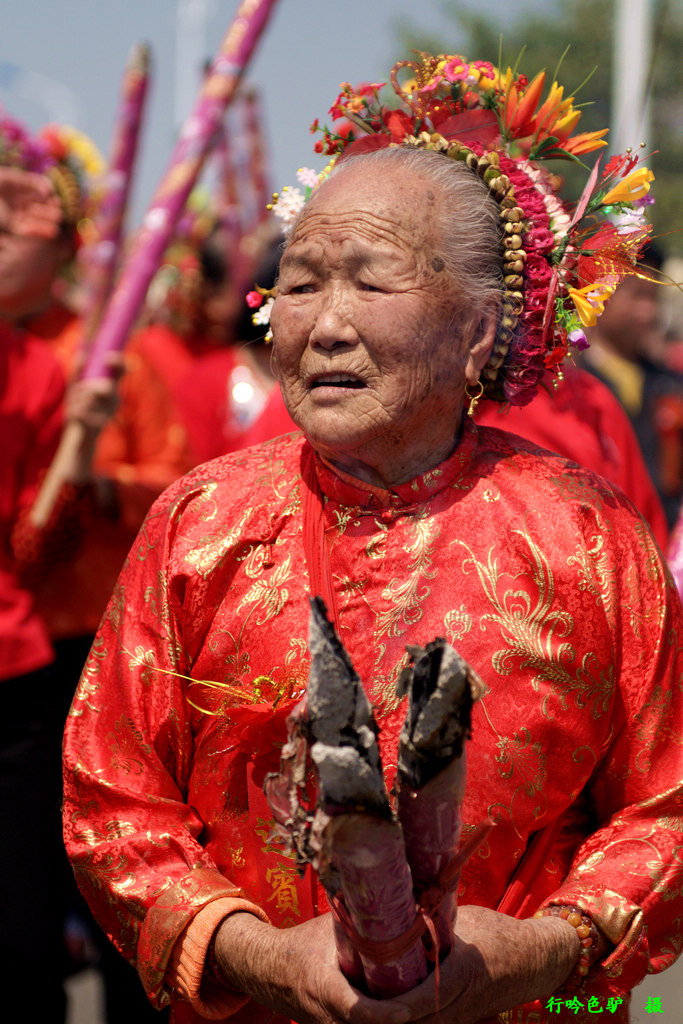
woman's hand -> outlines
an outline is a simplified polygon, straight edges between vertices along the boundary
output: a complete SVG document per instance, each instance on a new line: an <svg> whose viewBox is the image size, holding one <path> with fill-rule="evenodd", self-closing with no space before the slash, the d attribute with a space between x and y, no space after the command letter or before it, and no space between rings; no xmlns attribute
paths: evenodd
<svg viewBox="0 0 683 1024"><path fill-rule="evenodd" d="M65 422L79 422L87 434L97 436L114 414L118 405L117 384L116 380L107 378L100 378L92 380L77 380L70 384L67 390L65 409Z"/></svg>
<svg viewBox="0 0 683 1024"><path fill-rule="evenodd" d="M354 1024L406 1024L411 1020L428 1024L473 1024L504 1010L551 994L566 980L578 960L579 944L575 929L561 919L549 917L520 921L485 908L470 906L459 908L454 949L441 964L437 1007L434 974L410 992L389 1000L375 1000L358 993L339 971L330 914L290 929L276 929L245 913L232 915L220 926L215 943L216 957L228 983L234 988L251 996L255 1001L304 1024L344 1021Z"/></svg>
<svg viewBox="0 0 683 1024"><path fill-rule="evenodd" d="M579 940L573 927L558 917L518 920L483 907L466 906L458 908L453 951L440 965L438 1004L435 1013L435 977L433 973L420 986L394 1000L411 1010L409 1020L429 1024L452 1022L474 1024L518 1005L548 996L564 983L576 964L579 954Z"/></svg>
<svg viewBox="0 0 683 1024"><path fill-rule="evenodd" d="M64 412L66 429L71 431L69 445L60 452L62 479L76 484L93 483L92 466L97 438L119 407L118 384L123 372L123 361L120 354L112 353L108 360L109 375L92 379L80 379L79 374L84 362L83 356L78 357L75 364L75 377L67 387Z"/></svg>
<svg viewBox="0 0 683 1024"><path fill-rule="evenodd" d="M249 913L235 913L226 919L218 929L214 948L217 962L228 983L238 991L248 994L257 1002L303 1024L331 1024L336 1021L352 1024L402 1024L409 1019L409 1012L396 1000L377 1001L363 995L351 986L339 969L331 915L327 914L292 928L279 929L264 923Z"/></svg>

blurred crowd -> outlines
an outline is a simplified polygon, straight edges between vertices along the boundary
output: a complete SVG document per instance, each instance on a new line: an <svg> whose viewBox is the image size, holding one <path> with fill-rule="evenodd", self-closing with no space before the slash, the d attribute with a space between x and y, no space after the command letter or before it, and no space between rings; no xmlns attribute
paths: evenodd
<svg viewBox="0 0 683 1024"><path fill-rule="evenodd" d="M280 239L262 216L236 232L234 211L217 190L195 192L147 294L147 299L122 353L111 358L110 377L84 378L88 253L97 222L97 157L82 138L57 126L34 137L0 110L0 531L0 679L5 697L0 735L0 800L9 841L3 843L1 955L6 975L27 992L39 955L45 1005L55 1008L48 1020L64 1021L64 978L96 962L106 980L108 1024L160 1019L148 1004L135 973L99 934L78 894L62 852L60 820L60 746L63 724L86 657L107 657L90 646L125 558L136 558L136 536L153 501L172 482L195 465L294 429L281 397L263 327L255 324L244 297L254 281L267 290L275 283ZM651 244L641 273L625 280L592 330L580 364L566 371L558 388L544 387L528 408L507 410L480 405L476 421L518 433L609 478L629 496L650 525L664 553L670 551L683 498L683 329L679 290L657 288L656 280L683 275ZM37 517L35 506L57 457L60 473L46 512ZM66 450L61 442L69 427L76 441ZM126 865L111 865L124 879Z"/></svg>

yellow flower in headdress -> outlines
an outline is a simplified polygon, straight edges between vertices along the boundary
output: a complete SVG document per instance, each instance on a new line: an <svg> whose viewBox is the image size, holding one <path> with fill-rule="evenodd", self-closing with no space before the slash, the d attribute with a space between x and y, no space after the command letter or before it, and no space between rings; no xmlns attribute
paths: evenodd
<svg viewBox="0 0 683 1024"><path fill-rule="evenodd" d="M650 191L650 182L654 180L654 173L646 167L642 167L635 170L606 193L602 200L602 205L612 205L617 203L634 202L644 197Z"/></svg>
<svg viewBox="0 0 683 1024"><path fill-rule="evenodd" d="M595 282L580 289L568 288L568 294L574 305L581 321L584 326L594 326L598 318L604 310L604 306L615 290L615 286Z"/></svg>

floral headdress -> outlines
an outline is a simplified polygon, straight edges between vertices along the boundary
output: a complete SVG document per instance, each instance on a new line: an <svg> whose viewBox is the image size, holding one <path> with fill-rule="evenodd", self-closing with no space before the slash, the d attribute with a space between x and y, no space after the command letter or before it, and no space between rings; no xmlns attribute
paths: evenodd
<svg viewBox="0 0 683 1024"><path fill-rule="evenodd" d="M60 204L63 223L76 230L81 221L90 216L98 199L97 184L105 169L105 163L97 148L87 136L73 128L59 124L49 124L33 137L21 123L0 110L0 166L42 175L49 179Z"/></svg>
<svg viewBox="0 0 683 1024"><path fill-rule="evenodd" d="M400 104L389 107L380 102L381 84L362 85L355 90L345 83L330 112L333 128L314 123L311 130L323 133L314 150L333 158L321 174L305 169L299 172L300 188L284 188L271 205L287 234L307 199L329 173L339 155L358 154L393 145L436 150L466 165L484 181L499 207L503 240L502 268L504 285L502 311L493 353L482 374L485 395L498 401L523 406L532 398L540 378L548 370L561 377L560 365L572 347L586 347L583 327L592 326L624 275L638 273L637 260L651 230L643 218L653 174L630 152L611 158L600 175L598 161L578 202L565 205L558 196L560 180L541 165L543 161L560 158L580 162L578 157L604 146L606 130L573 134L582 114L556 81L544 99L545 73L541 72L532 81L508 68L504 74L487 61L466 61L462 56L419 54L419 61L403 61L394 66L389 79ZM256 323L268 323L274 293L261 289L248 295ZM406 69L411 77L405 82L398 79Z"/></svg>

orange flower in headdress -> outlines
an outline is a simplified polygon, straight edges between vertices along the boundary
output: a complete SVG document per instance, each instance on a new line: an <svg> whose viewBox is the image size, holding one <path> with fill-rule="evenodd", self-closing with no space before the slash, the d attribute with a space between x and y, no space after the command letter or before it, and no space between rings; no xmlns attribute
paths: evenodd
<svg viewBox="0 0 683 1024"><path fill-rule="evenodd" d="M502 106L502 115L506 136L510 140L530 139L529 148L531 158L574 155L590 152L606 144L603 138L608 129L571 136L572 132L581 118L581 112L573 106L574 97L564 98L564 88L554 81L546 100L538 107L545 83L545 72L541 71L525 89L521 90L509 71Z"/></svg>
<svg viewBox="0 0 683 1024"><path fill-rule="evenodd" d="M633 171L605 194L602 198L602 204L607 206L619 203L631 203L643 198L650 191L650 184L654 179L654 174L646 167L642 167Z"/></svg>
<svg viewBox="0 0 683 1024"><path fill-rule="evenodd" d="M594 326L598 316L602 314L606 302L611 296L616 288L612 285L600 284L596 282L579 289L567 288L568 294L574 305L581 321L584 326Z"/></svg>

